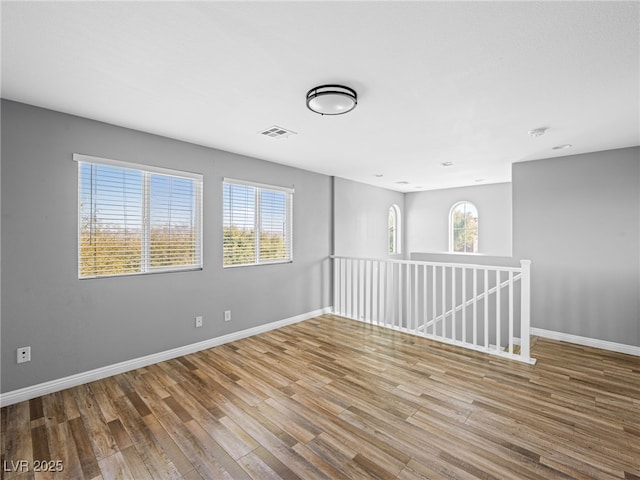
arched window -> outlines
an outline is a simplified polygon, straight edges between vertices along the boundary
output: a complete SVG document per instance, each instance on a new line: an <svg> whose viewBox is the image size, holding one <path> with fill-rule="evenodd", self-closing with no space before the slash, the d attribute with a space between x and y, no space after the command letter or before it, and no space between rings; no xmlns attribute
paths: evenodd
<svg viewBox="0 0 640 480"><path fill-rule="evenodd" d="M389 208L388 221L388 248L389 254L401 254L401 215L399 207L394 204Z"/></svg>
<svg viewBox="0 0 640 480"><path fill-rule="evenodd" d="M453 205L450 212L450 229L449 251L456 253L478 253L478 212L476 207L473 203L466 201L462 201Z"/></svg>

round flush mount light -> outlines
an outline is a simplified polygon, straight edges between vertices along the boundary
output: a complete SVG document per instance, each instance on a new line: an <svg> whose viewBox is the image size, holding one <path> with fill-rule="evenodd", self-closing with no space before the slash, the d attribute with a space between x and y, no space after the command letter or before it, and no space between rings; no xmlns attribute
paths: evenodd
<svg viewBox="0 0 640 480"><path fill-rule="evenodd" d="M340 115L348 112L354 109L357 104L357 95L356 91L348 87L340 85L324 85L315 87L308 91L306 98L306 105L312 111L321 115Z"/></svg>

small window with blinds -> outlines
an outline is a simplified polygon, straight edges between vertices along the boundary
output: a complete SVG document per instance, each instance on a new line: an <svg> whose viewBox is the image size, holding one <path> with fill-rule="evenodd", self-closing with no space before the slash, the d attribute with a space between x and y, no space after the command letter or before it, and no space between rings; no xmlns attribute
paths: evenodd
<svg viewBox="0 0 640 480"><path fill-rule="evenodd" d="M202 269L202 175L75 154L74 159L78 162L79 200L78 240L79 246L79 279Z"/></svg>
<svg viewBox="0 0 640 480"><path fill-rule="evenodd" d="M230 179L223 179L223 267L292 262L292 205L294 189Z"/></svg>

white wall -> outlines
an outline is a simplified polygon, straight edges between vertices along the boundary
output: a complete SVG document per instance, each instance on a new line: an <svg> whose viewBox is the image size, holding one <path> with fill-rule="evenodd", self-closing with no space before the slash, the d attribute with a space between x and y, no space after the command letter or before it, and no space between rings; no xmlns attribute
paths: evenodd
<svg viewBox="0 0 640 480"><path fill-rule="evenodd" d="M636 147L513 164L514 256L532 260L532 326L554 331L640 347L640 148Z"/></svg>
<svg viewBox="0 0 640 480"><path fill-rule="evenodd" d="M501 256L512 256L512 230L511 183L494 184L410 193L405 196L406 220L406 251L410 254L421 252L432 253L446 253L449 248L449 215L451 207L457 202L466 200L475 204L478 209L479 221L479 253L484 255Z"/></svg>
<svg viewBox="0 0 640 480"><path fill-rule="evenodd" d="M2 284L1 389L5 392L176 348L310 312L330 306L331 202L331 177L35 107L2 100ZM77 280L77 165L72 159L73 152L201 173L204 177L203 271ZM292 263L223 269L222 264L222 180L223 176L277 185L295 185L293 216L294 259ZM31 345L32 362L16 364L16 348ZM204 316L204 327L194 328L194 316ZM232 310L232 322L223 322L223 310Z"/></svg>
<svg viewBox="0 0 640 480"><path fill-rule="evenodd" d="M406 220L406 214L404 206L404 193L397 192L340 178L335 178L334 189L334 228L335 236L334 251L336 255L375 258L389 258L388 247L388 216L391 205L396 204L401 210L401 229L405 230ZM404 255L392 256L401 259ZM404 231L400 236L404 239ZM402 252L406 252L403 244Z"/></svg>

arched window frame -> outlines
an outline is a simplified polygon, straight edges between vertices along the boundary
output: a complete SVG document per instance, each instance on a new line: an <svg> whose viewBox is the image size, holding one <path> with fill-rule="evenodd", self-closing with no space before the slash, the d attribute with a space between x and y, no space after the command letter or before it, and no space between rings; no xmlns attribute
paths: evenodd
<svg viewBox="0 0 640 480"><path fill-rule="evenodd" d="M479 253L479 214L477 206L472 202L467 200L463 200L455 203L451 208L449 212L449 252L453 253L472 254ZM454 223L453 216L454 212L459 206L464 204L467 204L473 207L478 215L476 216L477 222L477 229L474 243L475 249L474 251L455 251L454 238ZM467 229L466 222L465 224L465 230Z"/></svg>
<svg viewBox="0 0 640 480"><path fill-rule="evenodd" d="M388 253L391 255L397 255L401 254L402 248L401 238L402 226L401 212L399 206L395 204L390 206L388 216Z"/></svg>

